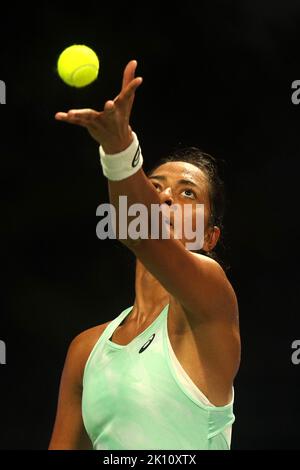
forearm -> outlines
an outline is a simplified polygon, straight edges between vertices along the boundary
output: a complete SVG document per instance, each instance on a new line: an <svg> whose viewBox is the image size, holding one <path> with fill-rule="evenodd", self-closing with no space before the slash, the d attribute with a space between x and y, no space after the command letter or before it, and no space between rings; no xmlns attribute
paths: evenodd
<svg viewBox="0 0 300 470"><path fill-rule="evenodd" d="M106 154L105 149L100 145L100 153L103 172L108 180L110 203L115 208L116 236L126 244L131 242L130 230L128 231L129 225L134 217L138 217L140 222L140 230L143 234L142 237L149 236L151 228L152 210L154 206L158 214L160 212L161 202L156 190L146 175L143 170L143 159L137 137L133 132L134 138L131 144L123 151L113 154ZM119 234L119 229L121 223L121 234ZM126 239L124 239L124 233L126 233ZM138 224L138 218L135 223Z"/></svg>
<svg viewBox="0 0 300 470"><path fill-rule="evenodd" d="M123 180L117 181L112 181L108 180L109 193L110 203L116 208L117 223L117 227L119 227L119 218L120 196L126 196L126 204L127 210L134 204L142 204L147 212L147 220L144 222L149 224L148 229L150 229L151 219L150 221L151 207L152 204L160 205L160 200L157 192L146 176L142 168L133 175ZM127 227L122 227L128 233L127 228L134 216L129 216L125 218L123 213L123 220L127 220ZM130 239L124 241L124 243L130 243Z"/></svg>

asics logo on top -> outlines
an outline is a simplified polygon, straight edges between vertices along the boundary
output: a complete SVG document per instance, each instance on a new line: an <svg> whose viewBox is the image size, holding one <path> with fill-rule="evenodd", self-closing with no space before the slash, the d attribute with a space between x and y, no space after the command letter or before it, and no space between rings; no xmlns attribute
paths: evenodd
<svg viewBox="0 0 300 470"><path fill-rule="evenodd" d="M142 347L139 351L139 353L141 353L150 345L153 340L155 336L155 334L153 334L149 339Z"/></svg>

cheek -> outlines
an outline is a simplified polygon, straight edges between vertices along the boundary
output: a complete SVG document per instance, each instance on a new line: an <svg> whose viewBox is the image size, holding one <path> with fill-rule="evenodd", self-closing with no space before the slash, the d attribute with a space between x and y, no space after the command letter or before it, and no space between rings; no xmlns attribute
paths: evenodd
<svg viewBox="0 0 300 470"><path fill-rule="evenodd" d="M210 217L210 207L208 203L206 203L208 202L204 203L204 229L207 230Z"/></svg>
<svg viewBox="0 0 300 470"><path fill-rule="evenodd" d="M209 208L206 207L205 204L190 204L179 204L180 208L181 216L177 213L177 210L174 211L173 216L174 216L173 221L174 223L176 218L177 220L176 213L179 219L179 223L181 227L181 232L183 239L191 230L193 233L197 233L197 235L201 236L201 233L204 234L207 228L210 213L209 212ZM175 226L176 229L176 223Z"/></svg>
<svg viewBox="0 0 300 470"><path fill-rule="evenodd" d="M198 203L198 205L194 204L189 206L189 210L187 205L185 209L186 210L182 210L183 218L182 217L183 222L183 226L187 225L195 232L200 232L205 230L207 226L209 217L209 213L203 205Z"/></svg>
<svg viewBox="0 0 300 470"><path fill-rule="evenodd" d="M210 211L207 209L206 208L204 215L204 226L205 230L207 230L209 222L210 216Z"/></svg>

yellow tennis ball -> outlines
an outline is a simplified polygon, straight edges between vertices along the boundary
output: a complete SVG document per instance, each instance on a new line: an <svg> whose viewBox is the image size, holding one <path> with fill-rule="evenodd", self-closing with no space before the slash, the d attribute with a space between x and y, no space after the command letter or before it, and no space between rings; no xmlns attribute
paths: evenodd
<svg viewBox="0 0 300 470"><path fill-rule="evenodd" d="M93 82L97 78L99 69L99 60L95 52L90 48L84 45L76 45L76 44L66 48L59 56L57 64L57 71L62 80L67 84L78 88L83 87Z"/></svg>

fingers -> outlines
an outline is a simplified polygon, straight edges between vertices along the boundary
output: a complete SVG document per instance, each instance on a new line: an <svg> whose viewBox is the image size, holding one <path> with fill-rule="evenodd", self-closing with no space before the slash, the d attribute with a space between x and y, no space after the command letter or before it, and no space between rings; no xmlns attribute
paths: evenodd
<svg viewBox="0 0 300 470"><path fill-rule="evenodd" d="M137 61L135 60L131 60L126 66L124 70L123 76L122 87L122 91L128 86L130 82L134 79L136 67L137 67Z"/></svg>
<svg viewBox="0 0 300 470"><path fill-rule="evenodd" d="M127 85L127 86L118 96L115 100L114 100L117 105L122 106L126 106L129 105L130 107L133 101L134 95L137 89L141 84L143 81L142 77L138 77L134 79Z"/></svg>
<svg viewBox="0 0 300 470"><path fill-rule="evenodd" d="M129 84L114 100L110 100L105 103L104 108L104 115L109 119L114 117L115 113L119 110L125 120L129 121L131 110L132 105L136 89L140 86L143 80L142 77L137 77L129 83Z"/></svg>
<svg viewBox="0 0 300 470"><path fill-rule="evenodd" d="M73 124L81 125L85 127L89 126L89 125L93 124L94 121L98 119L101 113L98 112L92 109L78 109L80 110L72 109L74 110L69 110L67 113L63 112L59 112L55 114L55 119Z"/></svg>
<svg viewBox="0 0 300 470"><path fill-rule="evenodd" d="M104 110L103 112L98 112L92 109L78 109L80 110L72 109L67 112L59 112L55 114L55 119L58 120L87 127L98 126L101 121L103 125L102 118L105 116L109 118L114 116L114 114L117 110L121 111L121 114L125 120L129 121L130 114L134 98L134 94L143 81L142 77L134 77L137 64L137 60L131 60L126 66L124 72L122 89L119 95L114 100L110 100L105 103Z"/></svg>
<svg viewBox="0 0 300 470"><path fill-rule="evenodd" d="M143 78L141 77L137 77L131 81L125 89L124 92L121 93L122 97L122 99L128 99L132 97L136 91L138 87L142 84L143 80Z"/></svg>
<svg viewBox="0 0 300 470"><path fill-rule="evenodd" d="M65 121L67 117L67 113L61 112L57 112L55 115L55 119L64 121L64 119Z"/></svg>

